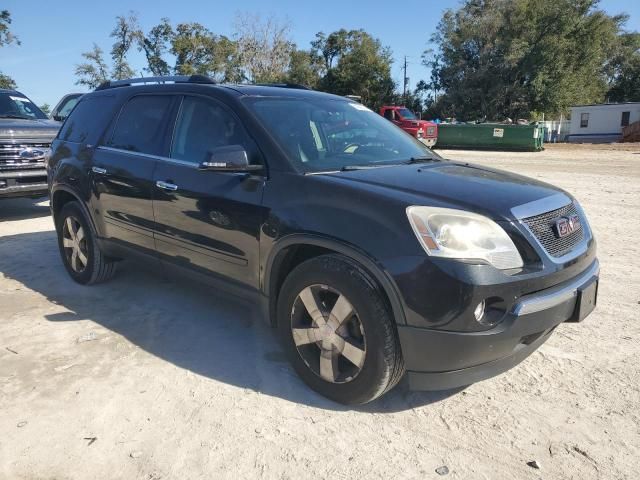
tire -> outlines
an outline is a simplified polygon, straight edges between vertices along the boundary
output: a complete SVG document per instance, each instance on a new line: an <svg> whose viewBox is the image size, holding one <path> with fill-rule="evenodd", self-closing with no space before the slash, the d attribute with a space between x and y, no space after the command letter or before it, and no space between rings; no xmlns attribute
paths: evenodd
<svg viewBox="0 0 640 480"><path fill-rule="evenodd" d="M385 298L371 276L358 264L344 256L331 254L312 258L297 266L286 278L278 296L277 315L279 335L292 365L304 382L318 393L339 403L352 405L370 402L393 388L404 375L404 365L394 320Z"/></svg>
<svg viewBox="0 0 640 480"><path fill-rule="evenodd" d="M57 233L59 249L64 266L73 280L80 284L89 285L100 283L112 278L116 270L116 262L106 257L100 250L96 242L95 236L83 211L78 203L74 201L65 204L55 219L55 224ZM70 235L70 224L75 233Z"/></svg>

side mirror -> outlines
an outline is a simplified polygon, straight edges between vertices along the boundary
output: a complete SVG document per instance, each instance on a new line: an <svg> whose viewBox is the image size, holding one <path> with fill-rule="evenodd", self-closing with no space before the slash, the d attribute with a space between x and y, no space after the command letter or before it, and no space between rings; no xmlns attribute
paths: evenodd
<svg viewBox="0 0 640 480"><path fill-rule="evenodd" d="M52 119L56 121L63 122L66 118L66 116L65 116L54 114L52 117Z"/></svg>
<svg viewBox="0 0 640 480"><path fill-rule="evenodd" d="M217 148L209 153L209 159L201 163L199 167L201 170L225 172L249 172L263 170L263 165L253 165L249 163L247 152L241 145L231 145Z"/></svg>

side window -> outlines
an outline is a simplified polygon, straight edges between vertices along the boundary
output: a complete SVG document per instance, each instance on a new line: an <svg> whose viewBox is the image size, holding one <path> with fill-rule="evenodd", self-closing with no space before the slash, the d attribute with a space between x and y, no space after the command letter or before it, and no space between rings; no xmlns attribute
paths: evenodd
<svg viewBox="0 0 640 480"><path fill-rule="evenodd" d="M630 121L630 112L628 111L624 111L626 112L622 112L621 122L621 126L623 126L624 127L629 125Z"/></svg>
<svg viewBox="0 0 640 480"><path fill-rule="evenodd" d="M388 109L384 111L384 117L388 119L389 120L393 120L394 118L393 114L394 112L393 110L389 109Z"/></svg>
<svg viewBox="0 0 640 480"><path fill-rule="evenodd" d="M163 127L174 97L166 95L140 95L129 100L123 108L118 119L111 138L107 145L111 147L130 151L155 155L160 155L165 141L165 132Z"/></svg>
<svg viewBox="0 0 640 480"><path fill-rule="evenodd" d="M582 113L581 115L580 124L580 128L587 128L588 126L589 117L589 113Z"/></svg>
<svg viewBox="0 0 640 480"><path fill-rule="evenodd" d="M60 108L58 112L56 112L56 116L61 118L65 118L69 115L72 110L76 105L80 99L80 97L71 97L65 101L65 102Z"/></svg>
<svg viewBox="0 0 640 480"><path fill-rule="evenodd" d="M256 150L253 143L238 120L224 107L213 101L195 97L185 97L177 121L172 146L171 157L177 159L195 163L200 163L208 160L210 155L216 148L234 145L241 145L248 153L251 163L259 163L255 157Z"/></svg>
<svg viewBox="0 0 640 480"><path fill-rule="evenodd" d="M95 143L103 132L106 125L111 118L113 107L113 98L104 96L92 97L92 96L83 97L64 124L59 133L58 138L64 141L76 143Z"/></svg>

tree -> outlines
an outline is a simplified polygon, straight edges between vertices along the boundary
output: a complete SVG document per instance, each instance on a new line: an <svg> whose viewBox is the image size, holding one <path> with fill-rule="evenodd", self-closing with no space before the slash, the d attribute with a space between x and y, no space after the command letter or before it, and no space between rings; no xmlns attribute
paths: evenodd
<svg viewBox="0 0 640 480"><path fill-rule="evenodd" d="M283 80L287 83L298 84L306 86L310 88L317 88L321 78L320 72L321 68L320 59L310 51L294 49L290 55L288 70Z"/></svg>
<svg viewBox="0 0 640 480"><path fill-rule="evenodd" d="M278 82L285 76L291 60L291 55L295 48L293 43L290 39L290 24L286 21L281 21L271 16L263 20L259 15L246 13L237 15L235 23L238 60L241 69L245 77L252 82Z"/></svg>
<svg viewBox="0 0 640 480"><path fill-rule="evenodd" d="M171 40L171 53L176 56L175 73L183 75L192 75L197 74L210 76L217 80L231 82L240 80L240 75L237 59L237 47L235 43L225 36L217 36L198 22L178 24Z"/></svg>
<svg viewBox="0 0 640 480"><path fill-rule="evenodd" d="M51 108L49 104L47 103L45 103L39 107L42 112L49 116L51 112Z"/></svg>
<svg viewBox="0 0 640 480"><path fill-rule="evenodd" d="M21 42L15 35L13 35L10 29L10 25L12 22L12 20L10 12L6 10L2 10L0 13L0 47L14 43L20 46Z"/></svg>
<svg viewBox="0 0 640 480"><path fill-rule="evenodd" d="M0 47L14 43L17 45L21 44L20 40L11 32L10 27L12 20L10 12L6 10L2 10L0 13ZM15 81L7 75L0 72L0 88L15 89L16 85Z"/></svg>
<svg viewBox="0 0 640 480"><path fill-rule="evenodd" d="M618 37L618 41L613 54L607 66L607 73L609 77L609 83L610 87L607 96L608 100L614 102L635 102L640 101L640 33L624 33Z"/></svg>
<svg viewBox="0 0 640 480"><path fill-rule="evenodd" d="M312 53L320 57L323 61L323 68L325 74L318 84L318 89L340 95L358 95L362 97L362 102L372 108L376 109L393 99L395 84L391 77L392 54L388 47L383 47L380 41L374 38L363 30L355 30L347 31L343 29L327 35L321 32L316 35L316 39L312 43Z"/></svg>
<svg viewBox="0 0 640 480"><path fill-rule="evenodd" d="M607 86L604 71L604 66L626 16L610 16L596 8L599 0L466 0L458 10L446 10L432 39L439 50L441 64L437 71L444 93L439 102L441 110L447 114L469 119L484 117L492 119L527 117L533 112L563 113L573 104L603 101Z"/></svg>
<svg viewBox="0 0 640 480"><path fill-rule="evenodd" d="M94 43L92 50L81 54L87 61L83 63L76 65L75 74L78 78L75 84L84 85L91 89L96 88L103 83L109 80L109 70L104 60L103 51L98 45Z"/></svg>
<svg viewBox="0 0 640 480"><path fill-rule="evenodd" d="M0 72L0 88L5 89L15 89L18 87L17 86L14 80L10 77Z"/></svg>
<svg viewBox="0 0 640 480"><path fill-rule="evenodd" d="M115 80L120 80L130 78L135 76L135 72L130 66L126 58L129 51L134 44L139 38L141 34L136 13L130 12L127 17L121 15L116 17L116 25L110 35L115 41L110 52L113 63L112 76Z"/></svg>
<svg viewBox="0 0 640 480"><path fill-rule="evenodd" d="M162 18L160 23L152 28L146 36L141 33L138 37L138 49L144 52L147 62L147 66L146 70L154 76L160 76L169 75L170 71L170 66L164 58L164 55L169 51L170 45L174 35L173 29L168 18Z"/></svg>

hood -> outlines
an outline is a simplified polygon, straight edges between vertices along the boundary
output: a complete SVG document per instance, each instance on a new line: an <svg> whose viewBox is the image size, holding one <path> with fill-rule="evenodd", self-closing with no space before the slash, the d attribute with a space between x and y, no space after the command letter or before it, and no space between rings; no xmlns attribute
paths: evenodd
<svg viewBox="0 0 640 480"><path fill-rule="evenodd" d="M22 119L0 118L0 141L7 141L26 140L39 141L48 143L57 135L58 131L61 126L60 122L47 119L40 119L30 120Z"/></svg>
<svg viewBox="0 0 640 480"><path fill-rule="evenodd" d="M477 212L498 220L512 220L514 216L511 210L515 207L560 194L565 195L569 204L571 197L559 188L530 178L502 171L465 163L442 161L443 162L385 167L327 174L335 179L360 185L362 188L377 187L386 190L385 194L398 198L411 204L457 208Z"/></svg>
<svg viewBox="0 0 640 480"><path fill-rule="evenodd" d="M431 121L416 119L417 120L405 119L401 121L404 124L413 124L417 123L420 126L424 128L428 126L433 126L437 125L433 122L429 122Z"/></svg>

